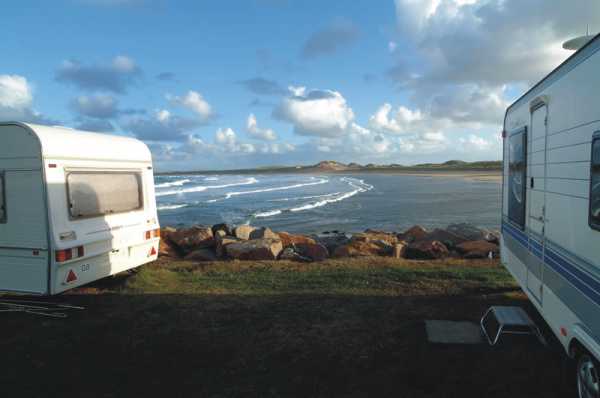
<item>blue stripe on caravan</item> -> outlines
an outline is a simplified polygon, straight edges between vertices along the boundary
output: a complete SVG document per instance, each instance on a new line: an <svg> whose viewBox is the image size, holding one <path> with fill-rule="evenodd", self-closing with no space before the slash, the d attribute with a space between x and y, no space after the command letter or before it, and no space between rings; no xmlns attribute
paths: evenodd
<svg viewBox="0 0 600 398"><path fill-rule="evenodd" d="M503 232L507 232L527 249L537 257L543 260L545 264L551 268L590 299L598 305L600 305L600 282L582 270L576 265L563 256L548 247L545 248L545 256L542 256L542 246L536 241L530 238L522 231L503 221L502 226ZM527 242L531 243L530 247Z"/></svg>

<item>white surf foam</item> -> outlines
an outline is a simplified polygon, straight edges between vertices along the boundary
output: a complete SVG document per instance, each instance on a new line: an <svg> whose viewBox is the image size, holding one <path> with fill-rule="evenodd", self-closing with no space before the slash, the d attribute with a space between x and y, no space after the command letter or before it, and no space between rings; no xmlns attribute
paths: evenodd
<svg viewBox="0 0 600 398"><path fill-rule="evenodd" d="M281 214L284 212L297 212L309 210L345 200L359 194L370 190L374 188L372 185L366 183L362 180L344 177L341 181L345 182L354 189L351 191L343 193L329 194L316 196L319 197L328 197L328 199L324 199L316 202L308 203L304 205L288 209L278 209L255 214L254 217L261 218L269 217Z"/></svg>
<svg viewBox="0 0 600 398"><path fill-rule="evenodd" d="M234 183L218 185L206 186L197 186L174 190L157 192L155 196L164 196L181 194L188 193L201 192L210 189L220 189L229 187L246 185L250 185L258 183L258 179L251 177L243 181Z"/></svg>
<svg viewBox="0 0 600 398"><path fill-rule="evenodd" d="M171 210L182 208L187 206L187 204L178 204L176 205L161 205L157 206L157 209L158 211Z"/></svg>
<svg viewBox="0 0 600 398"><path fill-rule="evenodd" d="M273 199L267 201L269 202L279 202L296 201L301 200L314 199L334 196L342 194L342 192L337 192L333 193L320 195L309 196L297 197L287 198Z"/></svg>
<svg viewBox="0 0 600 398"><path fill-rule="evenodd" d="M167 182L155 185L155 188L165 188L175 186L181 186L187 183L191 182L192 181L188 179L184 179L182 180L178 180L171 182Z"/></svg>
<svg viewBox="0 0 600 398"><path fill-rule="evenodd" d="M328 179L324 178L317 179L313 177L317 181L311 182L303 183L286 186L269 188L247 191L231 192L227 193L224 199L229 199L235 196L253 194L260 193L277 191L295 189L303 187L328 183L329 181Z"/></svg>
<svg viewBox="0 0 600 398"><path fill-rule="evenodd" d="M220 179L217 177L208 177L204 178L204 181L217 181Z"/></svg>

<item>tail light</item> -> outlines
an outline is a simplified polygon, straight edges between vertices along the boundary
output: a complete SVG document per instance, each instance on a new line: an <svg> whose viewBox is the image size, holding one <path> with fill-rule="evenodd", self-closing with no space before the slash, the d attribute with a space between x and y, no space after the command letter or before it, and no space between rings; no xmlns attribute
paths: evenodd
<svg viewBox="0 0 600 398"><path fill-rule="evenodd" d="M85 251L83 246L79 246L74 248L68 249L59 250L55 251L55 258L56 262L63 262L68 261L74 258L79 258L85 256Z"/></svg>
<svg viewBox="0 0 600 398"><path fill-rule="evenodd" d="M145 232L145 239L148 240L152 239L153 238L159 238L160 236L160 229L153 229L155 230L150 230Z"/></svg>

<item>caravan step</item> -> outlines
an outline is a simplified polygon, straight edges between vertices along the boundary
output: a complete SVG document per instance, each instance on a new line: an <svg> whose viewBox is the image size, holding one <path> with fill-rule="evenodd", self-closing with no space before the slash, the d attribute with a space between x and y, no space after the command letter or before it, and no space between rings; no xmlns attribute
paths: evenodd
<svg viewBox="0 0 600 398"><path fill-rule="evenodd" d="M496 345L502 335L509 334L534 335L539 339L541 343L545 345L546 343L538 327L529 316L522 308L514 306L492 306L486 311L481 320L480 325L483 333L491 346ZM489 334L490 324L495 322L495 331Z"/></svg>

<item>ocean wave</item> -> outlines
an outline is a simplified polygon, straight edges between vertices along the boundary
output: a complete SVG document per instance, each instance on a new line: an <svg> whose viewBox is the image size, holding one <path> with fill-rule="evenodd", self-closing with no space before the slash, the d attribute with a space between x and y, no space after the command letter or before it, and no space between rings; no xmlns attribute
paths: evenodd
<svg viewBox="0 0 600 398"><path fill-rule="evenodd" d="M173 210L189 206L186 204L174 204L172 205L161 205L157 206L157 210L160 211L169 210Z"/></svg>
<svg viewBox="0 0 600 398"><path fill-rule="evenodd" d="M197 186L174 190L158 192L156 193L156 197L161 196L175 195L187 193L202 192L209 189L219 189L236 186L249 185L255 184L259 182L255 177L249 177L245 181L227 184L207 186Z"/></svg>
<svg viewBox="0 0 600 398"><path fill-rule="evenodd" d="M192 181L188 179L185 179L181 180L177 180L172 182L168 182L157 184L156 183L155 188L165 188L175 186L181 186L187 183L191 182Z"/></svg>
<svg viewBox="0 0 600 398"><path fill-rule="evenodd" d="M217 181L220 179L217 177L208 177L204 178L204 181Z"/></svg>
<svg viewBox="0 0 600 398"><path fill-rule="evenodd" d="M272 216L281 214L283 211L284 210L271 210L273 211L268 211L257 213L253 215L256 218L263 218L270 217Z"/></svg>
<svg viewBox="0 0 600 398"><path fill-rule="evenodd" d="M277 209L254 214L254 217L259 218L265 218L281 214L285 212L297 212L309 210L327 205L333 203L342 201L361 193L368 191L374 188L374 186L366 183L362 180L344 177L339 180L345 182L354 189L351 191L343 193L336 193L340 196L334 196L334 194L320 195L316 197L332 197L332 198L310 203L297 207L286 209Z"/></svg>
<svg viewBox="0 0 600 398"><path fill-rule="evenodd" d="M247 191L231 192L227 193L224 199L229 199L235 196L252 194L277 191L294 189L303 187L328 183L330 179L323 178L317 179L313 177L317 181L311 182L303 183L286 186L279 187L267 188L256 190Z"/></svg>
<svg viewBox="0 0 600 398"><path fill-rule="evenodd" d="M307 196L299 197L287 198L273 199L267 201L269 202L279 202L296 201L301 200L314 199L334 196L342 194L342 192L334 192L336 193L332 193L320 195Z"/></svg>

